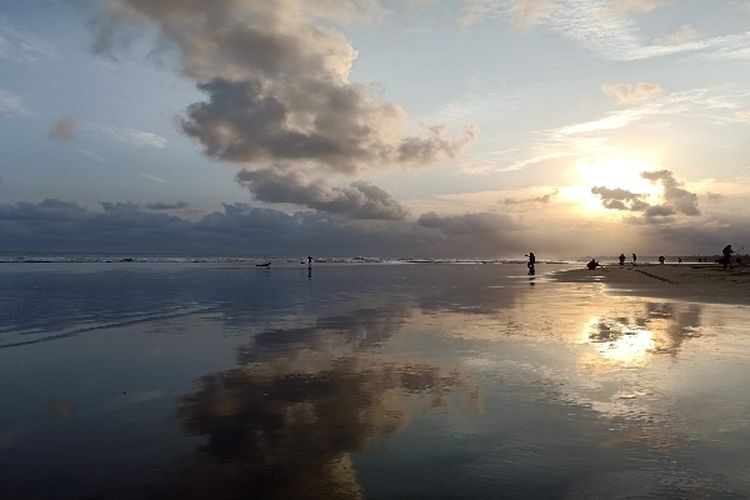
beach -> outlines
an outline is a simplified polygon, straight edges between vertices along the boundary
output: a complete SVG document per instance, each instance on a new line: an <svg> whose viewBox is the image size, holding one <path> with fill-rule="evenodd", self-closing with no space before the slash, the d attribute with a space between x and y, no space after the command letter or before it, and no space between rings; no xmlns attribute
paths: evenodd
<svg viewBox="0 0 750 500"><path fill-rule="evenodd" d="M736 498L750 496L745 457L750 450L749 307L739 304L666 295L668 283L637 271L682 283L684 273L732 277L717 270L650 266L580 272L570 265L538 264L536 276L529 276L524 264L358 264L256 268L253 263L71 262L0 265L0 407L0 465L5 473L0 490L4 498L395 498L680 498L693 497Z"/></svg>
<svg viewBox="0 0 750 500"><path fill-rule="evenodd" d="M621 266L613 264L592 271L585 268L567 270L556 275L559 280L565 282L603 282L615 292L670 298L678 300L697 301L737 304L750 304L750 267L736 266L725 269L720 264L644 264L634 265L628 264Z"/></svg>

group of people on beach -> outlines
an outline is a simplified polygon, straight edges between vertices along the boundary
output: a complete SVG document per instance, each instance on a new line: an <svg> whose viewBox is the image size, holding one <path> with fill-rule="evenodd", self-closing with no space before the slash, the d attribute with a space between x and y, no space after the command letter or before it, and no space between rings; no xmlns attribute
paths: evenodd
<svg viewBox="0 0 750 500"><path fill-rule="evenodd" d="M736 253L733 249L731 244L727 244L722 251L722 257L716 260L715 262L722 264L724 269L727 269L731 263L732 255ZM536 256L533 252L529 252L527 266L529 270L529 275L535 275ZM594 270L598 267L605 267L594 258L592 258L585 266L590 270ZM627 259L624 253L621 253L618 258L619 265L623 267ZM632 253L632 264L637 266L637 257L636 253ZM666 259L662 254L658 259L659 264L664 264ZM735 260L739 266L742 262L738 254ZM678 264L682 264L682 258L678 256Z"/></svg>

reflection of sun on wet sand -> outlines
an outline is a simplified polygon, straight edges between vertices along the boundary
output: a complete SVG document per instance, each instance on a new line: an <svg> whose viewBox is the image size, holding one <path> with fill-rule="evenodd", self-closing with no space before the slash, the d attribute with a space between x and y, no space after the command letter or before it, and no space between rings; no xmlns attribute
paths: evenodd
<svg viewBox="0 0 750 500"><path fill-rule="evenodd" d="M682 265L652 265L624 266L612 265L593 271L579 269L563 271L557 274L557 280L564 282L581 282L602 281L614 289L645 295L667 297L676 299L743 304L750 304L750 268L738 267L725 270L719 265Z"/></svg>

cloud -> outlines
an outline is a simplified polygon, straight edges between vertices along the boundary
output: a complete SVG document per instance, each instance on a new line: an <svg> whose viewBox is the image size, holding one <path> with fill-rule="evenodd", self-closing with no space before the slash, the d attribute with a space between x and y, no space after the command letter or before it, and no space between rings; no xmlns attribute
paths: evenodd
<svg viewBox="0 0 750 500"><path fill-rule="evenodd" d="M434 212L430 212L420 216L417 222L420 226L433 229L437 229L447 235L455 236L460 235L476 235L502 233L509 231L516 231L524 229L524 226L514 221L509 217L505 215L484 212L476 213L470 213L459 215L441 216Z"/></svg>
<svg viewBox="0 0 750 500"><path fill-rule="evenodd" d="M459 11L457 17L457 22L461 28L467 28L482 23L499 15L505 13L511 17L515 26L523 30L539 23L553 5L554 0L467 0Z"/></svg>
<svg viewBox="0 0 750 500"><path fill-rule="evenodd" d="M605 208L615 210L640 212L648 219L665 217L680 214L691 216L700 215L697 195L682 188L680 183L675 179L673 174L669 169L649 172L642 172L641 177L661 186L663 191L661 196L662 204L650 204L645 201L646 195L634 193L623 189L612 189L600 186L592 188L591 192L599 196Z"/></svg>
<svg viewBox="0 0 750 500"><path fill-rule="evenodd" d="M130 128L120 128L108 125L96 124L93 127L111 138L118 141L141 147L165 148L167 144L166 139L154 133Z"/></svg>
<svg viewBox="0 0 750 500"><path fill-rule="evenodd" d="M52 129L50 132L50 136L55 139L66 141L72 140L75 136L75 123L73 119L66 117L60 119L54 124Z"/></svg>
<svg viewBox="0 0 750 500"><path fill-rule="evenodd" d="M5 18L0 15L0 59L4 59L16 62L34 62L40 57L48 57L54 55L49 45L44 42L34 35L20 31L12 26L10 22Z"/></svg>
<svg viewBox="0 0 750 500"><path fill-rule="evenodd" d="M657 42L666 45L681 45L696 41L702 38L701 34L697 30L692 24L683 24L676 32L663 37L657 40Z"/></svg>
<svg viewBox="0 0 750 500"><path fill-rule="evenodd" d="M642 211L649 207L647 203L643 201L645 195L630 192L630 191L618 188L612 189L600 186L591 188L592 193L599 196L604 207L609 209L638 211Z"/></svg>
<svg viewBox="0 0 750 500"><path fill-rule="evenodd" d="M0 87L0 114L23 116L28 115L28 112L24 106L20 97Z"/></svg>
<svg viewBox="0 0 750 500"><path fill-rule="evenodd" d="M395 137L392 132L401 128L405 118L404 112L396 105L377 103L368 86L350 84L341 87L302 80L285 90L285 96L267 94L258 81L231 81L215 79L197 86L210 95L209 102L192 104L182 124L183 131L200 142L209 156L236 162L282 161L289 160L313 162L339 172L352 173L360 168L387 164L426 165L443 156L454 157L459 150L474 139L474 130L467 130L463 137L453 140L444 137L443 128L431 127L424 136ZM296 126L301 122L306 122L304 127Z"/></svg>
<svg viewBox="0 0 750 500"><path fill-rule="evenodd" d="M624 129L657 117L676 116L687 114L696 114L720 123L736 122L741 121L742 112L737 110L746 106L748 95L743 92L730 93L721 88L698 88L692 90L653 95L653 98L637 101L628 106L611 111L595 119L544 130L534 131L530 136L534 139L527 148L510 149L491 159L491 163L496 164L494 171L506 172L520 170L543 162L565 157L598 156L608 144L612 132Z"/></svg>
<svg viewBox="0 0 750 500"><path fill-rule="evenodd" d="M174 202L159 202L148 204L144 207L150 210L158 211L177 210L181 210L189 207L191 205L187 202L181 201Z"/></svg>
<svg viewBox="0 0 750 500"><path fill-rule="evenodd" d="M544 17L549 11L553 5L553 0L513 0L510 4L510 11L516 26L522 28L528 28L541 22Z"/></svg>
<svg viewBox="0 0 750 500"><path fill-rule="evenodd" d="M664 199L667 205L673 208L676 212L691 216L701 214L698 205L698 196L680 187L681 184L675 179L673 173L668 170L662 170L651 172L642 172L640 176L654 183L661 183L664 190Z"/></svg>
<svg viewBox="0 0 750 500"><path fill-rule="evenodd" d="M166 183L166 180L160 177L144 173L139 173L138 175L143 178L157 183Z"/></svg>
<svg viewBox="0 0 750 500"><path fill-rule="evenodd" d="M189 220L158 210L132 203L102 202L100 210L89 209L78 204L54 199L49 199L39 203L0 204L0 235L5 251L22 253L34 251L49 254L61 252L83 252L105 254L137 253L191 255L333 255L424 256L485 256L514 255L529 243L516 237L522 227L506 216L495 214L468 214L461 216L441 216L434 213L427 214L417 222L410 220L361 220L329 215L325 212L304 211L290 214L274 209L252 207L243 203L226 204L221 211L212 212L196 220Z"/></svg>
<svg viewBox="0 0 750 500"><path fill-rule="evenodd" d="M371 219L396 220L405 218L409 212L386 191L368 182L356 181L346 188L332 187L321 180L306 181L300 173L288 168L276 166L252 171L242 169L235 178L242 185L248 188L257 200L272 203L290 203L356 219Z"/></svg>
<svg viewBox="0 0 750 500"><path fill-rule="evenodd" d="M508 205L522 205L539 203L546 204L555 196L559 194L559 190L555 189L554 191L539 196L519 199L510 198L506 197L501 203Z"/></svg>
<svg viewBox="0 0 750 500"><path fill-rule="evenodd" d="M663 89L661 85L654 83L640 82L635 84L616 84L604 85L600 88L604 94L615 99L621 103L629 103L643 100L661 93Z"/></svg>
<svg viewBox="0 0 750 500"><path fill-rule="evenodd" d="M93 151L84 148L78 147L72 147L72 149L76 151L90 159L100 163L106 163L107 159L101 155Z"/></svg>
<svg viewBox="0 0 750 500"><path fill-rule="evenodd" d="M208 2L109 0L98 22L97 51L111 51L116 41L112 38L120 26L156 25L161 35L178 51L180 67L185 75L198 81L198 88L208 95L208 100L191 105L181 123L184 132L201 144L207 155L232 162L247 163L293 161L303 167L309 164L339 172L352 173L359 169L393 164L422 165L443 157L450 157L474 138L471 131L453 141L443 137L441 128L428 128L426 134L401 136L409 118L400 106L381 100L375 87L349 82L349 74L357 53L343 34L333 29L332 25L348 22L378 10L378 2L349 0L333 1L236 2L232 0L217 0Z"/></svg>
<svg viewBox="0 0 750 500"><path fill-rule="evenodd" d="M664 0L613 0L613 8L621 12L635 12L646 13L665 5L668 2Z"/></svg>
<svg viewBox="0 0 750 500"><path fill-rule="evenodd" d="M464 6L459 11L457 17L457 22L460 27L465 28L471 27L484 21L488 18L495 15L501 11L501 5L495 0L471 0L466 2Z"/></svg>
<svg viewBox="0 0 750 500"><path fill-rule="evenodd" d="M523 27L538 26L556 33L594 53L601 58L619 61L632 61L677 54L700 54L706 57L729 59L748 59L750 52L746 51L750 36L750 32L741 32L697 40L689 29L677 33L678 36L667 35L652 43L645 38L633 15L649 12L670 2L643 0L467 0L459 18L464 25L472 25L498 15L506 18L514 25Z"/></svg>

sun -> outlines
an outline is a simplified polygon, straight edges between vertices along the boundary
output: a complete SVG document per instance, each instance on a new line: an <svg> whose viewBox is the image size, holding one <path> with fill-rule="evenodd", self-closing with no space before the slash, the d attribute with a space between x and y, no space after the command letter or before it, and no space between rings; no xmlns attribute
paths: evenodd
<svg viewBox="0 0 750 500"><path fill-rule="evenodd" d="M641 172L659 169L653 163L642 159L619 156L605 156L590 160L582 160L576 163L573 170L574 174L573 184L564 190L564 194L573 201L580 205L584 212L591 214L614 213L603 206L600 197L590 192L593 187L601 186L611 189L621 189L643 196L643 201L650 204L657 203L662 193L660 187L641 177Z"/></svg>

